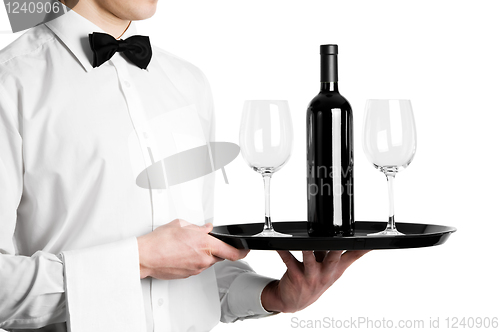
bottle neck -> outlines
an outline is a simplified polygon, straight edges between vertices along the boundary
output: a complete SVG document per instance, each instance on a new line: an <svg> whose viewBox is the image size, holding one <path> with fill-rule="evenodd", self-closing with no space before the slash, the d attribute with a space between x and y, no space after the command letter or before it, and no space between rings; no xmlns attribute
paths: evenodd
<svg viewBox="0 0 500 332"><path fill-rule="evenodd" d="M321 54L321 63L320 61L321 69L320 82L338 82L338 62L336 54Z"/></svg>
<svg viewBox="0 0 500 332"><path fill-rule="evenodd" d="M321 82L320 89L321 92L339 92L338 86L338 82Z"/></svg>

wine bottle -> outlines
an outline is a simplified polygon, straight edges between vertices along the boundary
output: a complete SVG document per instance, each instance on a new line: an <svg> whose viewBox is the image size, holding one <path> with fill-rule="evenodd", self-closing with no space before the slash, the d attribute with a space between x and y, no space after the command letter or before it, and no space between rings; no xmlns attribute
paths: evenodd
<svg viewBox="0 0 500 332"><path fill-rule="evenodd" d="M307 181L308 213L308 232L310 236L354 236L354 198L353 175L353 117L350 103L339 93L338 84L338 67L337 63L338 45L320 45L321 65L321 84L319 94L310 102L307 112Z"/></svg>

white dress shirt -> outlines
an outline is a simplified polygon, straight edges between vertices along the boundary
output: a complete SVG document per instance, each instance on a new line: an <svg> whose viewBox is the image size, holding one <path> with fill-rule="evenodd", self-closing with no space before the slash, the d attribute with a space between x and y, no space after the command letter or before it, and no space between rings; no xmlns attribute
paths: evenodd
<svg viewBox="0 0 500 332"><path fill-rule="evenodd" d="M207 81L198 68L153 46L153 57L147 69L142 71L118 52L98 69L91 66L92 55L87 34L103 30L71 10L59 18L31 29L0 52L0 329L32 329L56 323L66 323L71 332L209 331L220 320L226 322L269 315L260 304L260 293L271 279L258 275L244 262L220 262L200 274L186 279L165 281L148 278L140 280L137 237L177 218L201 225L213 219L214 174L162 189L144 189L136 183L138 175L158 160L214 140L214 123L211 94ZM136 34L133 22L122 38Z"/></svg>

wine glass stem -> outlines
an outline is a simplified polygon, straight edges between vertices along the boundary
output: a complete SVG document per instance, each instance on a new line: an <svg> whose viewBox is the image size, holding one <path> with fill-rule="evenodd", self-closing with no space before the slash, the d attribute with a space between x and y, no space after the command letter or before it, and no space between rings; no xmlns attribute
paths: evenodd
<svg viewBox="0 0 500 332"><path fill-rule="evenodd" d="M273 174L264 173L263 176L264 185L265 193L265 221L264 230L273 230L270 213L270 185L271 175Z"/></svg>
<svg viewBox="0 0 500 332"><path fill-rule="evenodd" d="M395 176L394 174L386 174L388 186L389 204L389 218L387 228L389 230L396 230L394 214L394 196L393 183Z"/></svg>

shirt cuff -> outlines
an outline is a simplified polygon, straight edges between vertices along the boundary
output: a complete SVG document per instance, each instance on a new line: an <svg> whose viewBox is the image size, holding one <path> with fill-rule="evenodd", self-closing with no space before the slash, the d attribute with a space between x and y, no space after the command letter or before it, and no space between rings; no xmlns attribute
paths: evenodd
<svg viewBox="0 0 500 332"><path fill-rule="evenodd" d="M259 275L253 272L245 273L238 276L232 283L228 291L228 303L231 313L239 317L258 316L265 316L275 314L275 312L270 312L265 310L262 305L261 296L263 290L267 284L276 280L274 279Z"/></svg>
<svg viewBox="0 0 500 332"><path fill-rule="evenodd" d="M63 251L62 256L64 264L64 273L67 310L67 324L70 332L107 332L111 331L134 332L144 332L146 328L145 315L142 291L140 280L140 270L138 249L136 237L99 246L79 250Z"/></svg>

